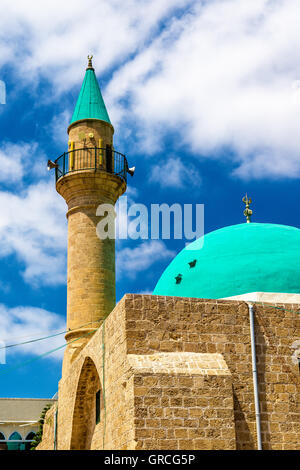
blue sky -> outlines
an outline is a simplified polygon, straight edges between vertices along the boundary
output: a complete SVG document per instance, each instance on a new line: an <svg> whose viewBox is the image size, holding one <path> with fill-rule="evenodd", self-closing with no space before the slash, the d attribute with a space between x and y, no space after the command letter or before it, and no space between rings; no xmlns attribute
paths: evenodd
<svg viewBox="0 0 300 470"><path fill-rule="evenodd" d="M0 78L7 87L6 104L0 104L0 337L9 344L63 331L65 327L66 299L66 253L67 231L64 200L55 192L54 174L46 171L48 157L53 160L66 150L68 126L84 75L88 54L94 54L94 64L108 112L115 129L114 149L126 154L130 165L137 168L134 178L129 178L128 199L151 207L151 203L200 203L205 205L205 232L244 221L242 198L247 191L253 200L253 221L299 226L300 126L300 40L298 22L300 7L297 0L213 0L209 1L147 0L92 0L61 3L55 0L40 4L30 0L2 0L0 20ZM36 361L37 356L62 345L65 340L62 335L55 338L8 349L5 366L0 364L0 396L21 397L51 397L56 392L61 373L61 351ZM184 240L129 240L117 242L117 277L117 300L127 292L151 292L159 277L174 255L184 247Z"/></svg>

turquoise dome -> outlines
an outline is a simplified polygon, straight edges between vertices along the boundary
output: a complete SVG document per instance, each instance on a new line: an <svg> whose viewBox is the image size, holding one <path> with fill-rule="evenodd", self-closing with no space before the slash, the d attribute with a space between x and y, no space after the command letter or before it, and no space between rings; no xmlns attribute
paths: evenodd
<svg viewBox="0 0 300 470"><path fill-rule="evenodd" d="M254 223L245 223L239 225L229 226L212 232L196 240L183 249L173 260L163 273L154 290L153 295L174 296L215 299L239 295L252 292L295 293L300 293L300 229L293 227L281 225Z"/></svg>

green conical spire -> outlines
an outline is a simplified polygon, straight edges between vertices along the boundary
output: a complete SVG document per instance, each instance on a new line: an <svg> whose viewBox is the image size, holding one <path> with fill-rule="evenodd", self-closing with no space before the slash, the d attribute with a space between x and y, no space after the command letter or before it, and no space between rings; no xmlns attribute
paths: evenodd
<svg viewBox="0 0 300 470"><path fill-rule="evenodd" d="M76 105L70 124L76 121L84 119L97 119L108 122L110 124L111 124L105 105L99 86L94 69L92 65L92 55L90 58L88 55L89 62L79 96Z"/></svg>

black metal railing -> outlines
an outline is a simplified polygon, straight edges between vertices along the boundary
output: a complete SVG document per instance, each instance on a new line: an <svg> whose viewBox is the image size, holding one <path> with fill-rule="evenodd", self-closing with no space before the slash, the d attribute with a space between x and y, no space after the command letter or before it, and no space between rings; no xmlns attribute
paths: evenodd
<svg viewBox="0 0 300 470"><path fill-rule="evenodd" d="M56 181L67 174L75 172L89 170L102 171L116 175L126 182L127 178L128 165L126 156L108 147L104 148L92 147L91 148L87 147L87 148L76 149L66 152L56 159L55 162Z"/></svg>

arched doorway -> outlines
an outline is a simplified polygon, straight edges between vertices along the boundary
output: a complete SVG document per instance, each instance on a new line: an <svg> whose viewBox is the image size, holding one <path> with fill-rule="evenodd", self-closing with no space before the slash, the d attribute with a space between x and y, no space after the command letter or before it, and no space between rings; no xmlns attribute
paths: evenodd
<svg viewBox="0 0 300 470"><path fill-rule="evenodd" d="M71 450L86 450L90 449L95 427L100 420L101 406L101 389L99 376L95 365L91 358L87 357L82 367L77 389L73 417L71 443Z"/></svg>
<svg viewBox="0 0 300 470"><path fill-rule="evenodd" d="M17 432L16 431L12 433L7 442L7 446L8 450L25 450L25 444L22 439L21 435Z"/></svg>

